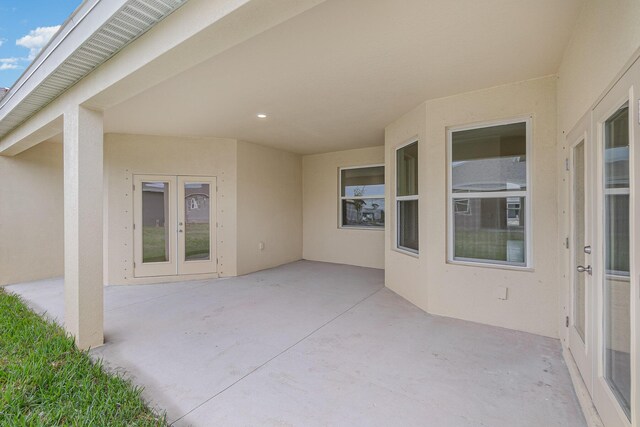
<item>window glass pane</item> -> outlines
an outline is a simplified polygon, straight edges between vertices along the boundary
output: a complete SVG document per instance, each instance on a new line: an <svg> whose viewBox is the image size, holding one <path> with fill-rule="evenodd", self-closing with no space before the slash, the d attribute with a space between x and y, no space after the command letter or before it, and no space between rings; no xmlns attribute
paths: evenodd
<svg viewBox="0 0 640 427"><path fill-rule="evenodd" d="M187 183L185 186L185 231L185 261L202 260L210 260L210 185L207 183Z"/></svg>
<svg viewBox="0 0 640 427"><path fill-rule="evenodd" d="M348 197L379 196L384 196L384 166L371 167L348 169L341 170L341 195Z"/></svg>
<svg viewBox="0 0 640 427"><path fill-rule="evenodd" d="M526 122L452 132L452 188L454 193L465 192L513 191L526 190Z"/></svg>
<svg viewBox="0 0 640 427"><path fill-rule="evenodd" d="M605 182L606 188L629 188L629 135L628 106L625 106L616 112L605 124Z"/></svg>
<svg viewBox="0 0 640 427"><path fill-rule="evenodd" d="M402 200L404 201L398 201L397 211L398 209L398 248L408 249L417 252L419 248L418 217L418 200Z"/></svg>
<svg viewBox="0 0 640 427"><path fill-rule="evenodd" d="M397 151L397 196L418 195L418 143L415 142L398 150Z"/></svg>
<svg viewBox="0 0 640 427"><path fill-rule="evenodd" d="M143 263L160 262L165 262L169 260L168 256L169 252L168 226L167 222L169 205L168 194L169 183L164 182L142 182L142 220L143 224L142 241Z"/></svg>
<svg viewBox="0 0 640 427"><path fill-rule="evenodd" d="M384 227L385 215L385 202L383 198L373 198L369 199L342 199L342 225L347 226Z"/></svg>
<svg viewBox="0 0 640 427"><path fill-rule="evenodd" d="M605 261L604 284L604 329L605 351L604 355L605 377L610 387L624 411L630 418L631 386L631 334L630 250L629 159L629 107L625 104L604 123L604 168L605 172L604 193L604 246Z"/></svg>
<svg viewBox="0 0 640 427"><path fill-rule="evenodd" d="M457 200L453 199L454 219L454 259L484 260L493 262L525 265L525 197L511 197L507 198L468 198L468 210L462 211L456 207Z"/></svg>
<svg viewBox="0 0 640 427"><path fill-rule="evenodd" d="M573 213L573 244L576 249L574 252L574 266L582 265L583 266L587 265L586 255L584 251L579 249L586 247L585 234L585 182L584 178L585 170L585 144L583 140L574 149L573 202L574 206ZM583 342L585 341L586 309L586 286L584 274L574 274L574 296L573 300L574 308L574 325Z"/></svg>

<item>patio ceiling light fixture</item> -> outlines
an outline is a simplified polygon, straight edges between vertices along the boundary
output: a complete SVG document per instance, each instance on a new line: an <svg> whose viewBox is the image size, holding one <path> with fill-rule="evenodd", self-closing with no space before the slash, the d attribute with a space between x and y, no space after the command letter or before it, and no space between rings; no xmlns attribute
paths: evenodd
<svg viewBox="0 0 640 427"><path fill-rule="evenodd" d="M257 117L261 119L266 119L267 117L267 115L263 113L259 113L258 112Z"/></svg>

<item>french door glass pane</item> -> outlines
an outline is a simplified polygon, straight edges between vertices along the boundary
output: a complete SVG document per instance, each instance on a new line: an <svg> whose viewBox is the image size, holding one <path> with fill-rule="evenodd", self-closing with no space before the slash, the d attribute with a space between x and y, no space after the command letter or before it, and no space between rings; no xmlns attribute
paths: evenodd
<svg viewBox="0 0 640 427"><path fill-rule="evenodd" d="M519 265L525 265L525 210L525 197L502 197L500 198L477 198L453 199L454 221L454 259L463 260L482 260Z"/></svg>
<svg viewBox="0 0 640 427"><path fill-rule="evenodd" d="M186 183L184 188L185 230L185 261L206 260L210 260L210 185L207 183Z"/></svg>
<svg viewBox="0 0 640 427"><path fill-rule="evenodd" d="M418 200L403 200L398 202L397 210L398 212L398 247L412 251L417 253L419 249L418 215Z"/></svg>
<svg viewBox="0 0 640 427"><path fill-rule="evenodd" d="M630 284L629 269L630 257L629 234L630 229L629 194L629 107L625 104L604 123L604 151L603 155L604 167L604 253L605 257L604 286L604 354L605 378L625 412L630 416L631 378L630 353L631 344L630 333Z"/></svg>
<svg viewBox="0 0 640 427"><path fill-rule="evenodd" d="M143 225L142 238L143 262L148 263L169 261L169 250L168 225L167 220L169 217L169 184L166 182L142 182L142 227Z"/></svg>
<svg viewBox="0 0 640 427"><path fill-rule="evenodd" d="M584 157L585 153L583 140L574 149L574 179L573 183L574 213L573 223L574 225L574 261L573 266L585 266L585 253L583 249L585 245L585 192L584 177L585 172ZM585 337L585 326L586 320L585 305L586 301L585 292L585 274L574 274L574 309L575 327L579 335L584 343Z"/></svg>

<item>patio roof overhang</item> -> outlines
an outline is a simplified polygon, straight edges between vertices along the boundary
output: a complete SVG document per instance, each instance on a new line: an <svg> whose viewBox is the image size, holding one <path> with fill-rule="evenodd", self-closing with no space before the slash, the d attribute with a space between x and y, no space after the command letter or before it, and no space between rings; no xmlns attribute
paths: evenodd
<svg viewBox="0 0 640 427"><path fill-rule="evenodd" d="M85 0L66 22L0 102L0 155L15 155L62 132L62 117L66 108L76 105L102 111L180 72L317 4L324 0L283 0L274 5L252 0L226 0L218 2L203 0ZM165 19L190 2L192 7L180 11L179 16Z"/></svg>
<svg viewBox="0 0 640 427"><path fill-rule="evenodd" d="M231 137L303 154L333 151L383 144L384 127L426 100L556 74L565 48L582 5L582 0L511 3L500 0L452 2L443 0L410 0L399 7L397 2L387 1L282 0L274 3L251 0L227 0L219 2L200 0L163 0L165 14L128 33L118 52L104 51L104 58L83 55L82 46L97 46L91 37L105 27L126 21L117 15L133 5L156 4L159 0L121 0L109 3L111 11L99 10L104 1L86 1L37 60L13 89L0 104L0 155L13 155L61 133L64 108L73 104L104 112L104 133ZM78 24L87 26L85 30L70 30L82 10L94 6ZM71 64L78 65L63 83L58 71ZM66 49L51 50L63 35ZM256 113L268 112L268 120L256 120ZM74 54L89 62L77 62ZM93 14L102 20L90 21Z"/></svg>

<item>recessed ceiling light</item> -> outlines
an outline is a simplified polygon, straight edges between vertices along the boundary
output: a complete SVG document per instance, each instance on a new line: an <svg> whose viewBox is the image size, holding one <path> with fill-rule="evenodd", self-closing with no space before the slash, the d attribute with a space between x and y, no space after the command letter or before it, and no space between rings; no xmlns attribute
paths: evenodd
<svg viewBox="0 0 640 427"><path fill-rule="evenodd" d="M267 118L267 115L263 113L258 113L257 116L258 118L263 119Z"/></svg>

